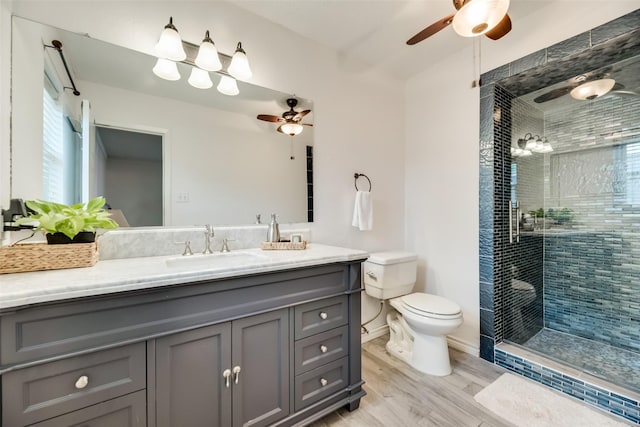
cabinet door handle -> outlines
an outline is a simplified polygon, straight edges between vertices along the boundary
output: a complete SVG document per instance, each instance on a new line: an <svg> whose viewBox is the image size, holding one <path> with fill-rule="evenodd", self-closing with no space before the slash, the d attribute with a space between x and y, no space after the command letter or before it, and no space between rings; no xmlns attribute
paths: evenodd
<svg viewBox="0 0 640 427"><path fill-rule="evenodd" d="M376 274L370 271L368 271L367 270L366 275L374 281L377 281L377 276L375 275Z"/></svg>
<svg viewBox="0 0 640 427"><path fill-rule="evenodd" d="M231 375L232 373L230 369L225 369L222 374L224 379L225 379L225 384L226 388L229 388L230 386L230 381Z"/></svg>
<svg viewBox="0 0 640 427"><path fill-rule="evenodd" d="M234 384L238 384L239 380L239 377L241 369L240 366L236 366L233 368L234 380Z"/></svg>
<svg viewBox="0 0 640 427"><path fill-rule="evenodd" d="M320 378L320 383L322 387L325 387L328 383L328 381L324 378Z"/></svg>
<svg viewBox="0 0 640 427"><path fill-rule="evenodd" d="M88 376L84 375L83 375L79 377L75 383L75 388L78 389L83 389L88 385L89 381Z"/></svg>
<svg viewBox="0 0 640 427"><path fill-rule="evenodd" d="M328 347L324 344L320 346L320 350L322 353L326 353L328 351Z"/></svg>
<svg viewBox="0 0 640 427"><path fill-rule="evenodd" d="M325 312L323 311L319 313L319 317L323 320L327 319L328 318L328 314Z"/></svg>

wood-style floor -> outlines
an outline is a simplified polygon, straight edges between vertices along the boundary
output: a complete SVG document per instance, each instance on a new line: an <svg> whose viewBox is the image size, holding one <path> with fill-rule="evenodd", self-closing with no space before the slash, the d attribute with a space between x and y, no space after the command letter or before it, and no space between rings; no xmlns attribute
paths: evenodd
<svg viewBox="0 0 640 427"><path fill-rule="evenodd" d="M398 427L435 426L439 427L492 426L498 427L510 425L476 402L473 396L500 376L505 370L481 359L450 348L453 371L451 375L444 377L435 377L422 374L387 353L385 346L388 337L384 336L363 344L362 352L362 374L367 394L362 400L359 409L352 412L341 409L313 423L310 427Z"/></svg>

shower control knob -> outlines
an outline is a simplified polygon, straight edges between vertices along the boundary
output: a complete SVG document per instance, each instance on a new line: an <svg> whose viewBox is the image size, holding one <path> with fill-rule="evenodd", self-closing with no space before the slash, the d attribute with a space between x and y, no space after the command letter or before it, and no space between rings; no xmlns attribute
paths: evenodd
<svg viewBox="0 0 640 427"><path fill-rule="evenodd" d="M324 387L328 384L328 382L325 378L321 378L320 381L321 386Z"/></svg>
<svg viewBox="0 0 640 427"><path fill-rule="evenodd" d="M320 311L319 316L322 320L326 320L328 318L328 314L325 312L321 312Z"/></svg>
<svg viewBox="0 0 640 427"><path fill-rule="evenodd" d="M328 351L328 347L326 345L322 345L320 346L320 350L322 353L326 353Z"/></svg>

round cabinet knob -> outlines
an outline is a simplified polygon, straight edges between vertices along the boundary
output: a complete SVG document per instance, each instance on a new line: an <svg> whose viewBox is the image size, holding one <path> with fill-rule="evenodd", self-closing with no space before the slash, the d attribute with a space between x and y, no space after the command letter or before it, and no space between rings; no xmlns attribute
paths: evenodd
<svg viewBox="0 0 640 427"><path fill-rule="evenodd" d="M328 314L325 312L321 312L320 311L319 316L322 320L324 320L328 318Z"/></svg>
<svg viewBox="0 0 640 427"><path fill-rule="evenodd" d="M320 351L323 353L325 353L329 350L328 349L326 345L321 345L320 347Z"/></svg>
<svg viewBox="0 0 640 427"><path fill-rule="evenodd" d="M320 381L321 386L323 387L327 385L328 383L328 382L325 378L321 378Z"/></svg>
<svg viewBox="0 0 640 427"><path fill-rule="evenodd" d="M85 375L81 376L80 376L75 383L75 388L78 389L82 389L86 387L88 385L89 381L87 376Z"/></svg>

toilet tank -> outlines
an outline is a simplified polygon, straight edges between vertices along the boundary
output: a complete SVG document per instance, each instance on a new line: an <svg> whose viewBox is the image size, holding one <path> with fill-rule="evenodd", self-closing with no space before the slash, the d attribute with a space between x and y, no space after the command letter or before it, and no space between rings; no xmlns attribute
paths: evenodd
<svg viewBox="0 0 640 427"><path fill-rule="evenodd" d="M382 299L388 299L404 295L411 293L416 281L417 267L417 255L405 252L381 252L377 253L372 253L368 259L363 263L363 274L365 289L365 293L375 298Z"/></svg>

